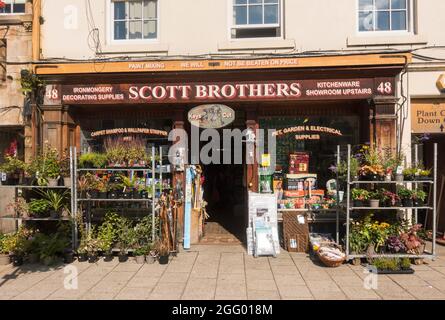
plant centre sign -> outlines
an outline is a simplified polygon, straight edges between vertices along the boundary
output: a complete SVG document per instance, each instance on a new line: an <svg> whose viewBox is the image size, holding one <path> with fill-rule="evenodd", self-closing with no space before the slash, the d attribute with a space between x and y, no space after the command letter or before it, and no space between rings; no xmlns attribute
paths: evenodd
<svg viewBox="0 0 445 320"><path fill-rule="evenodd" d="M51 88L51 97L59 98L62 103L73 104L119 104L123 103L132 104L206 102L229 101L271 101L304 100L363 99L371 97L375 94L393 96L394 79L389 78L359 79L315 80L286 80L280 81L276 80L256 82L230 82L196 83L140 84L131 84L85 85L67 85L57 88Z"/></svg>

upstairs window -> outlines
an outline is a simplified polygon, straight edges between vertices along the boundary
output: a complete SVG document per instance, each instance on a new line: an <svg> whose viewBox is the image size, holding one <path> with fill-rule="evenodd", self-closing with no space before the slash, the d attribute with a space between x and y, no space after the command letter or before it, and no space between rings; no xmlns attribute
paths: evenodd
<svg viewBox="0 0 445 320"><path fill-rule="evenodd" d="M233 39L240 38L251 38L274 37L281 37L281 11L280 0L233 0L233 20L231 32L231 36Z"/></svg>
<svg viewBox="0 0 445 320"><path fill-rule="evenodd" d="M359 32L391 31L409 31L409 25L410 9L409 11L410 0L359 0L359 10L358 14Z"/></svg>
<svg viewBox="0 0 445 320"><path fill-rule="evenodd" d="M25 9L26 0L3 0L4 6L0 6L0 14L21 14L25 13Z"/></svg>
<svg viewBox="0 0 445 320"><path fill-rule="evenodd" d="M112 40L144 40L157 39L158 33L158 0L134 0L120 1L116 0L112 2L112 15L113 19L112 34Z"/></svg>

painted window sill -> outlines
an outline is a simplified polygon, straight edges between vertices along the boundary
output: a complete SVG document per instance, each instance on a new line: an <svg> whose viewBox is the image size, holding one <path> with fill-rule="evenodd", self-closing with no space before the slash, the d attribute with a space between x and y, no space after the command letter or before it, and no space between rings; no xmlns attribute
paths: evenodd
<svg viewBox="0 0 445 320"><path fill-rule="evenodd" d="M169 46L165 44L146 42L148 43L141 43L133 44L129 41L128 43L125 42L109 44L103 47L102 53L107 54L135 53L165 53L169 51Z"/></svg>
<svg viewBox="0 0 445 320"><path fill-rule="evenodd" d="M393 45L416 45L427 44L428 41L426 36L420 35L406 34L408 35L374 35L352 36L347 37L347 47L360 46L370 46Z"/></svg>
<svg viewBox="0 0 445 320"><path fill-rule="evenodd" d="M270 49L295 49L295 41L292 39L267 39L261 38L263 39L254 39L238 40L218 43L218 51L243 50L247 50Z"/></svg>

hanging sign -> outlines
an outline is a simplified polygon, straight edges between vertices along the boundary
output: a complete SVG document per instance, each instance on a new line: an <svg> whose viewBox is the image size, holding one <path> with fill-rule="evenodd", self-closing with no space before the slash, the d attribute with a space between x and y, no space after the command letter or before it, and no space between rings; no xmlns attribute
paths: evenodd
<svg viewBox="0 0 445 320"><path fill-rule="evenodd" d="M303 125L301 126L297 126L280 129L276 130L274 133L275 136L280 137L288 134L297 133L296 138L298 140L319 140L320 138L319 133L328 134L338 136L343 136L342 132L338 129L328 127L311 125ZM317 133L319 134L312 134Z"/></svg>
<svg viewBox="0 0 445 320"><path fill-rule="evenodd" d="M205 105L198 106L190 110L188 114L188 119L192 124L197 126L201 128L220 128L225 127L231 123L235 120L235 111L229 107L225 105L217 104L209 104Z"/></svg>
<svg viewBox="0 0 445 320"><path fill-rule="evenodd" d="M445 104L411 104L411 125L412 133L445 133Z"/></svg>

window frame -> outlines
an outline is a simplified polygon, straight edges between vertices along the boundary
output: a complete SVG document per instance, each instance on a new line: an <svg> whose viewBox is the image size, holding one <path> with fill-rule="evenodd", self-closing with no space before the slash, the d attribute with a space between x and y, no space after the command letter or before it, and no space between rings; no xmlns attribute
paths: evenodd
<svg viewBox="0 0 445 320"><path fill-rule="evenodd" d="M27 14L26 9L26 7L27 1L25 0L24 7L24 12L13 12L9 13L5 12L4 13L0 13L0 16L13 15L23 15ZM11 7L13 11L13 9L15 4L15 0L11 0L13 1L10 3L12 7ZM5 3L7 4L9 3L6 3L9 0L4 0Z"/></svg>
<svg viewBox="0 0 445 320"><path fill-rule="evenodd" d="M114 39L114 22L122 20L114 20L114 2L120 2L116 0L107 0L107 11L108 27L107 37L110 44L114 45L125 44L125 45L134 44L158 43L160 38L160 0L155 0L157 1L156 12L157 17L156 20L156 28L157 32L156 34L156 38L148 39ZM121 0L124 2L130 2L133 0ZM141 19L142 23L145 20ZM130 20L125 19L126 22ZM144 1L140 0L138 1Z"/></svg>
<svg viewBox="0 0 445 320"><path fill-rule="evenodd" d="M284 0L278 0L278 23L270 24L252 24L236 25L234 19L233 15L235 6L244 6L242 5L236 5L234 0L227 0L228 10L228 39L231 41L244 41L267 40L276 40L283 39L284 35ZM232 38L232 29L272 29L274 28L280 28L280 34L275 37L260 37L238 38ZM264 18L264 2L262 2L263 12L263 20Z"/></svg>
<svg viewBox="0 0 445 320"><path fill-rule="evenodd" d="M356 26L355 30L357 35L364 36L382 36L395 35L393 36L402 35L413 35L414 33L414 0L407 0L406 30L376 30L360 31L360 0L356 0L356 8L355 12ZM391 12L393 10L375 10L372 12L383 11L387 11ZM405 9L397 9L394 11L401 11ZM391 13L390 15L390 27L391 25ZM374 18L374 28L376 21Z"/></svg>

